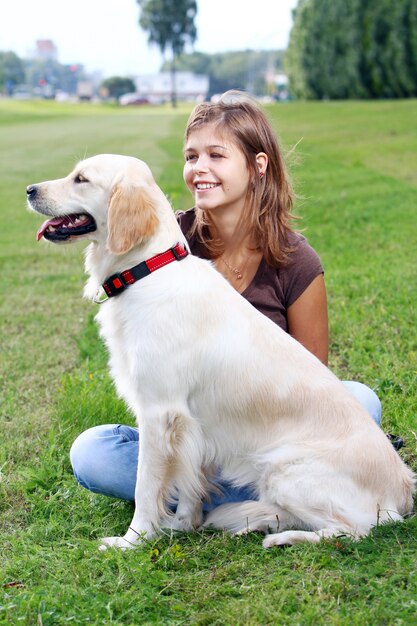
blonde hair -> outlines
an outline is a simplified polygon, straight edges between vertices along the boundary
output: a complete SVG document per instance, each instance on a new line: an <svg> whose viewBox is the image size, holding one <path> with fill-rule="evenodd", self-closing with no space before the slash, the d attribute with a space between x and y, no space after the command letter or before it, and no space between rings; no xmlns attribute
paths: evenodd
<svg viewBox="0 0 417 626"><path fill-rule="evenodd" d="M240 226L247 232L252 233L257 249L262 250L263 256L269 265L276 266L285 262L291 249L287 239L288 232L292 231L291 222L295 217L291 214L294 202L294 195L290 179L279 147L278 140L266 116L254 99L243 92L228 91L216 102L198 104L192 111L185 130L185 142L192 133L207 124L215 124L216 132L228 134L245 156L250 178L245 209L241 217ZM219 257L224 250L224 244L216 235L208 213L196 207L195 232L211 258ZM268 166L264 177L260 176L255 155L263 151L268 157Z"/></svg>

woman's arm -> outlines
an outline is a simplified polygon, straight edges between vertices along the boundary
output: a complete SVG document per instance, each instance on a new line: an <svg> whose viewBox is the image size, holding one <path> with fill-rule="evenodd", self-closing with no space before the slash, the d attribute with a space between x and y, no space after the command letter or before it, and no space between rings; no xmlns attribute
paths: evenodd
<svg viewBox="0 0 417 626"><path fill-rule="evenodd" d="M296 301L288 307L287 312L288 330L291 335L303 345L326 365L328 364L328 328L327 301L325 284L323 275L318 275L310 284Z"/></svg>

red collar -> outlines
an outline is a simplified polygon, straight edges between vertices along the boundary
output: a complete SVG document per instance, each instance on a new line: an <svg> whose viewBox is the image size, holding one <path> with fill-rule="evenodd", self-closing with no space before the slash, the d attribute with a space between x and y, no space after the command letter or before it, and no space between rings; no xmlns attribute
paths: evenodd
<svg viewBox="0 0 417 626"><path fill-rule="evenodd" d="M182 243L177 243L176 245L164 252L156 255L145 261L129 269L125 270L120 273L116 273L107 278L102 286L108 298L113 297L121 293L132 284L160 268L176 260L180 261L188 255L188 251ZM100 301L96 300L99 303L106 300Z"/></svg>

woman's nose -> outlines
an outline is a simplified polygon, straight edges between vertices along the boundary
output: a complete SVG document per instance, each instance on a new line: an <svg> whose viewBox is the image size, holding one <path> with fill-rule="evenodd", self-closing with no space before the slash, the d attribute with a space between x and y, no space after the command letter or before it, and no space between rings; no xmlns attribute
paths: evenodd
<svg viewBox="0 0 417 626"><path fill-rule="evenodd" d="M207 171L208 167L207 165L207 161L204 156L205 155L200 155L196 160L194 164L195 170L196 171L198 172Z"/></svg>

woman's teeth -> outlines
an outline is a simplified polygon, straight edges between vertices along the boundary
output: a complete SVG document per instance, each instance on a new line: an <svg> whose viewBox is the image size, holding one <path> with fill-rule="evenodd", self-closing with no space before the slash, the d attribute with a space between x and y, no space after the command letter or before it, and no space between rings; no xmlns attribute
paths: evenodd
<svg viewBox="0 0 417 626"><path fill-rule="evenodd" d="M200 183L196 185L196 188L199 189L203 190L204 189L208 189L216 187L219 184L215 183Z"/></svg>

